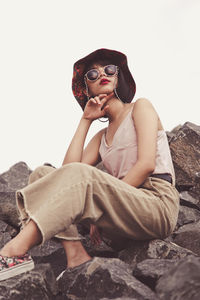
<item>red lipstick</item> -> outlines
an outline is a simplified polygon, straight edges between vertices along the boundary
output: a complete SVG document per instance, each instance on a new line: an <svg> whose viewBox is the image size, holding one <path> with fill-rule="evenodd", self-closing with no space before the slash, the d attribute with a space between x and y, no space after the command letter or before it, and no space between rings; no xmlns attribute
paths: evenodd
<svg viewBox="0 0 200 300"><path fill-rule="evenodd" d="M109 83L111 81L106 78L102 78L100 82L100 85L104 85Z"/></svg>

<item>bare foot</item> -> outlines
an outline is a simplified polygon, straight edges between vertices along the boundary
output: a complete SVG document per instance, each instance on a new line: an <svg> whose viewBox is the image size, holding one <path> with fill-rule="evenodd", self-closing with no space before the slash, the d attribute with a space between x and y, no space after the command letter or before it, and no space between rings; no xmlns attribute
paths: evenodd
<svg viewBox="0 0 200 300"><path fill-rule="evenodd" d="M75 241L72 241L62 240L62 244L64 248L67 258L67 266L68 268L72 268L91 260L91 256L88 254L79 240Z"/></svg>
<svg viewBox="0 0 200 300"><path fill-rule="evenodd" d="M92 259L89 255L86 257L87 256L83 257L75 257L72 261L72 258L69 263L68 261L67 268L73 268L82 264Z"/></svg>
<svg viewBox="0 0 200 300"><path fill-rule="evenodd" d="M12 240L8 242L0 251L0 253L1 255L9 257L20 256L24 255L27 251L27 249L23 248L21 247L23 246L18 247L16 243Z"/></svg>

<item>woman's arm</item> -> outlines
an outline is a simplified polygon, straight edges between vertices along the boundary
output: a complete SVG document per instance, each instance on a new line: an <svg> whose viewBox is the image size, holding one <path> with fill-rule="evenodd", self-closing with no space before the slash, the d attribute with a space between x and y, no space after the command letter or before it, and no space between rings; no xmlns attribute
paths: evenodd
<svg viewBox="0 0 200 300"><path fill-rule="evenodd" d="M66 153L63 163L63 165L72 162L81 162L83 150L84 145L87 134L89 129L92 122L91 120L86 119L82 117L80 121L77 129L74 135Z"/></svg>
<svg viewBox="0 0 200 300"><path fill-rule="evenodd" d="M133 166L122 180L133 186L137 187L141 185L148 176L153 172L155 168L156 148L158 128L158 116L155 110L150 102L146 99L138 99L134 105L133 111L133 115L134 123L136 129L138 149L138 156L137 161L134 166Z"/></svg>
<svg viewBox="0 0 200 300"><path fill-rule="evenodd" d="M84 152L83 151L85 140L89 129L93 121L94 120L101 117L105 114L107 106L102 109L103 106L109 97L105 93L90 99L87 103L82 117L80 121L77 129L74 135L67 151L62 165L73 162L82 162L94 165L99 159L98 152L100 143L100 139L102 135L102 131L95 135L94 137L88 145Z"/></svg>

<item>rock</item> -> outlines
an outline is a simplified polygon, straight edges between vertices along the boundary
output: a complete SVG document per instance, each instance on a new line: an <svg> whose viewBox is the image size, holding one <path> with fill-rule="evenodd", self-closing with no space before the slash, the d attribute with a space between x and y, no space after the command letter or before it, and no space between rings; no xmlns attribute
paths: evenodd
<svg viewBox="0 0 200 300"><path fill-rule="evenodd" d="M6 172L0 175L0 191L3 192L14 192L18 189L25 187L28 183L28 179L31 172L31 171L28 167L24 162L19 162L13 166Z"/></svg>
<svg viewBox="0 0 200 300"><path fill-rule="evenodd" d="M199 194L198 196L193 193L192 195L192 193L187 191L184 191L180 193L180 201L181 205L182 205L193 208L200 210L200 198Z"/></svg>
<svg viewBox="0 0 200 300"><path fill-rule="evenodd" d="M4 221L10 225L16 228L16 229L19 228L19 220L18 213L16 208L16 204L15 195L16 190L22 188L28 184L28 179L31 172L31 171L28 167L24 162L19 162L13 166L6 172L0 175L0 219Z"/></svg>
<svg viewBox="0 0 200 300"><path fill-rule="evenodd" d="M103 257L112 258L116 258L118 257L118 253L111 247L104 242L104 240L99 244L101 245L93 245L91 241L89 234L85 235L83 241L82 239L82 243L84 247L90 256L95 257L93 256Z"/></svg>
<svg viewBox="0 0 200 300"><path fill-rule="evenodd" d="M113 299L109 298L102 298L99 300L137 300L138 298L137 299L135 298L119 297L121 298L111 298Z"/></svg>
<svg viewBox="0 0 200 300"><path fill-rule="evenodd" d="M167 271L172 267L173 267L176 260L170 259L147 259L137 264L136 268L133 270L133 274L135 277L153 290L154 290L157 282L160 277Z"/></svg>
<svg viewBox="0 0 200 300"><path fill-rule="evenodd" d="M156 239L155 240L147 241L142 241L140 242L136 241L132 242L132 245L131 245L125 249L119 252L118 258L129 264L135 266L137 262L138 263L146 259L175 259L177 260L183 257L185 257L189 255L195 255L193 252L187 249L181 247L172 242Z"/></svg>
<svg viewBox="0 0 200 300"><path fill-rule="evenodd" d="M70 299L75 299L96 300L106 298L112 299L117 298L123 299L123 297L134 299L134 298L139 300L148 299L156 300L157 298L154 292L131 275L132 270L129 266L118 259L112 258L96 258L92 261L82 265L81 267L75 268L71 270L66 270L58 279L58 286L60 291Z"/></svg>
<svg viewBox="0 0 200 300"><path fill-rule="evenodd" d="M6 202L0 202L0 220L1 220L12 226L16 229L19 229L19 222L20 224L18 212L16 206L17 205L12 203L8 201Z"/></svg>
<svg viewBox="0 0 200 300"><path fill-rule="evenodd" d="M77 229L83 237L83 245L91 256L99 256L92 261L72 270L66 270L67 263L64 250L61 245L53 239L40 246L33 248L30 252L36 264L36 268L32 271L7 280L0 283L0 300L42 299L67 300L100 300L113 299L117 300L168 299L179 299L183 300L200 299L199 288L199 280L200 258L196 256L200 255L200 148L200 127L188 122L183 125L180 125L169 133L167 133L175 168L177 187L180 192L180 210L177 225L174 233L164 240L138 241L119 241L104 240L99 246L95 247L91 244L88 228L80 224ZM0 175L0 248L19 231L19 220L16 206L15 191L27 185L31 171L25 163L21 162L12 167L6 172ZM101 163L97 167L106 172ZM63 271L57 282L55 278ZM156 288L156 293L152 290Z"/></svg>
<svg viewBox="0 0 200 300"><path fill-rule="evenodd" d="M62 271L66 269L67 263L66 256L63 248L60 242L56 242L52 239L45 242L43 245L37 246L30 250L29 252L37 264L45 263L49 263L54 273L55 277L57 277Z"/></svg>
<svg viewBox="0 0 200 300"><path fill-rule="evenodd" d="M200 132L200 127L190 122L186 122L178 131L177 129L175 136L171 139L170 144L170 148L175 169L176 177L176 181L177 187L179 191L188 190L192 190L196 192L200 192Z"/></svg>
<svg viewBox="0 0 200 300"><path fill-rule="evenodd" d="M190 256L182 259L178 262L158 280L156 287L156 291L158 295L160 300L174 300L172 299L181 300L200 300L200 257L194 257Z"/></svg>
<svg viewBox="0 0 200 300"><path fill-rule="evenodd" d="M34 300L55 300L58 293L58 290L54 275L49 265L47 264L42 264L37 266L31 271L27 272L6 280L0 282L0 290L1 300L6 299L19 300L23 299Z"/></svg>
<svg viewBox="0 0 200 300"><path fill-rule="evenodd" d="M180 206L179 214L178 216L177 227L180 227L186 224L192 223L196 222L200 220L200 211L196 209L191 208L184 206Z"/></svg>
<svg viewBox="0 0 200 300"><path fill-rule="evenodd" d="M0 249L10 240L11 240L10 228L7 224L0 220Z"/></svg>
<svg viewBox="0 0 200 300"><path fill-rule="evenodd" d="M173 238L174 242L179 245L192 251L198 255L200 255L200 221L197 221L199 222L188 224L187 224L181 227L174 233Z"/></svg>

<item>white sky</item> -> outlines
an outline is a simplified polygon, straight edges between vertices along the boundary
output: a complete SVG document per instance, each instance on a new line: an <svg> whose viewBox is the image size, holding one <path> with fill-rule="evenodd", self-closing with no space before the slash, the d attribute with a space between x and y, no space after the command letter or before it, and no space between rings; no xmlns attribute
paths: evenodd
<svg viewBox="0 0 200 300"><path fill-rule="evenodd" d="M71 80L74 61L101 47L122 51L127 55L129 65L137 85L137 92L135 98L144 97L148 98L156 108L166 130L171 130L179 124L184 124L187 120L200 126L200 0L103 0L99 1L89 0L31 0L0 0L0 99L1 103L0 118L1 137L0 158L0 173L4 172L14 164L20 161L25 161L32 170L45 162L51 163L57 167L61 165L67 148L81 116L82 112L71 91ZM88 139L104 125L97 120L93 124L89 134Z"/></svg>

